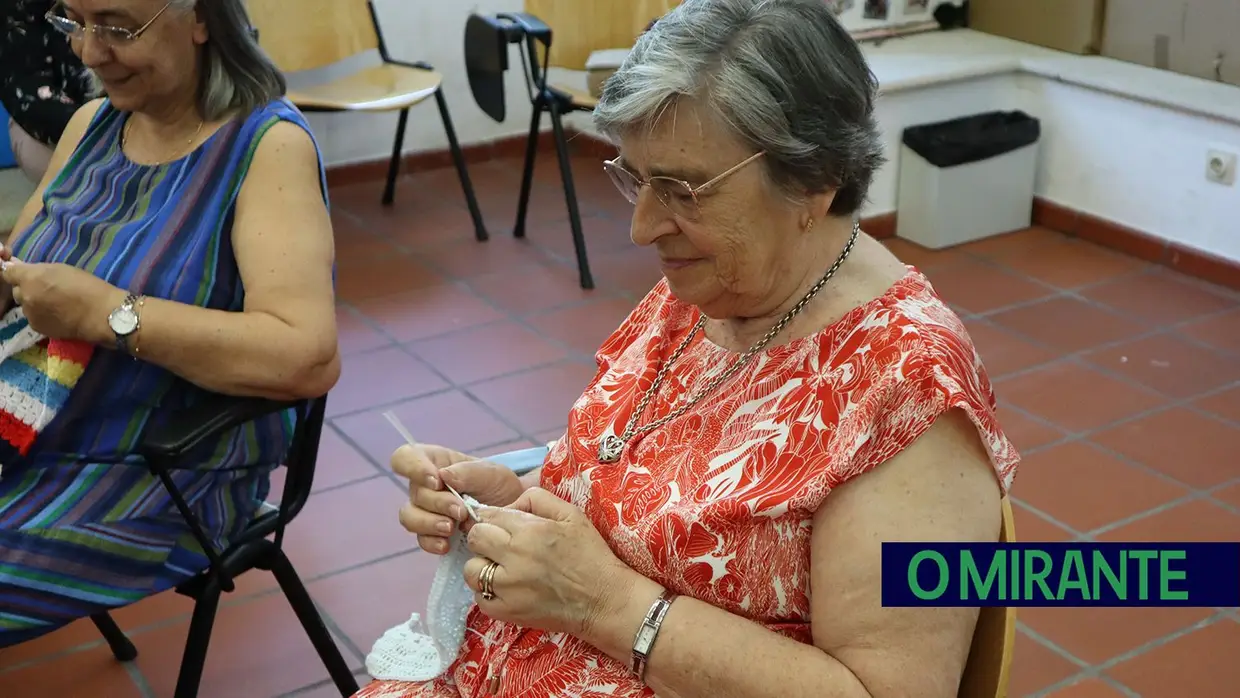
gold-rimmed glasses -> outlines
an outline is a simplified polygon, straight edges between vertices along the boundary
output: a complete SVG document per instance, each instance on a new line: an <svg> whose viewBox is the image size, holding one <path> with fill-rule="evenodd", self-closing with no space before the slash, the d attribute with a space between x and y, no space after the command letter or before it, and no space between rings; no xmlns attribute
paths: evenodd
<svg viewBox="0 0 1240 698"><path fill-rule="evenodd" d="M86 32L91 32L106 45L113 46L131 43L141 37L153 24L159 17L167 11L172 4L170 0L144 24L135 30L112 26L88 24L80 23L63 15L63 5L59 5L45 14L45 19L58 31L71 39L82 39Z"/></svg>
<svg viewBox="0 0 1240 698"><path fill-rule="evenodd" d="M696 187L685 181L674 177L658 175L643 179L619 163L619 159L604 161L604 168L613 183L624 197L635 206L642 187L649 186L659 202L672 213L686 220L695 221L700 218L700 196L707 192L735 173L766 154L760 151L740 162L707 182Z"/></svg>

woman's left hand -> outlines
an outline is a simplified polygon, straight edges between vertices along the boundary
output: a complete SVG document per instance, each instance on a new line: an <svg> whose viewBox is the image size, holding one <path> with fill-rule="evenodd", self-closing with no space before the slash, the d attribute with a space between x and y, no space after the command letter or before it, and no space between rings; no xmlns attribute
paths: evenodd
<svg viewBox="0 0 1240 698"><path fill-rule="evenodd" d="M479 511L480 522L469 528L468 548L478 556L468 561L463 574L481 610L491 618L527 627L579 636L586 635L596 620L627 597L626 586L635 572L618 559L585 515L575 507L543 489L530 488L506 509L490 508ZM482 598L479 577L491 562L499 563L492 576L493 599Z"/></svg>
<svg viewBox="0 0 1240 698"><path fill-rule="evenodd" d="M0 268L4 281L11 285L14 302L22 306L32 329L45 336L57 339L79 339L95 341L88 330L93 325L105 325L108 311L121 304L115 297L119 295L123 301L123 292L114 286L86 271L65 264L27 263L14 259L4 263Z"/></svg>

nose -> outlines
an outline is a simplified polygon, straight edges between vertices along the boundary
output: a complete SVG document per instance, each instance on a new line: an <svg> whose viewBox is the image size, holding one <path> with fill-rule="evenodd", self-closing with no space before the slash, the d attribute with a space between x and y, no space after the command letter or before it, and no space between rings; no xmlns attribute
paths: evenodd
<svg viewBox="0 0 1240 698"><path fill-rule="evenodd" d="M674 218L668 210L658 200L649 187L644 187L639 193L632 220L630 236L633 243L639 246L649 246L663 236L675 233L679 230Z"/></svg>
<svg viewBox="0 0 1240 698"><path fill-rule="evenodd" d="M74 42L76 51L84 66L93 69L107 63L111 55L110 49L94 32L86 31Z"/></svg>

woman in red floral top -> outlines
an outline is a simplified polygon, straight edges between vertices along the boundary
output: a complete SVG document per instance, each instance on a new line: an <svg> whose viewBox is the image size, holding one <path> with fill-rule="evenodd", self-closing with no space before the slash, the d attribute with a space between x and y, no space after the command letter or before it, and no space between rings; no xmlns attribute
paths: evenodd
<svg viewBox="0 0 1240 698"><path fill-rule="evenodd" d="M567 433L554 444L542 468L521 480L502 467L438 447L402 448L392 464L412 485L401 521L430 553L446 553L449 532L467 519L444 483L493 506L469 530L465 582L476 592L463 647L449 670L428 683L374 682L360 697L586 696L947 698L956 695L975 625L977 609L882 608L880 596L880 541L994 541L1018 456L996 421L994 394L966 330L919 272L902 264L854 224L883 153L873 113L876 84L856 44L821 0L687 0L642 36L619 72L607 82L594 119L619 144L620 157L605 166L634 207L632 239L657 250L665 276L597 353L598 373L571 408Z"/></svg>

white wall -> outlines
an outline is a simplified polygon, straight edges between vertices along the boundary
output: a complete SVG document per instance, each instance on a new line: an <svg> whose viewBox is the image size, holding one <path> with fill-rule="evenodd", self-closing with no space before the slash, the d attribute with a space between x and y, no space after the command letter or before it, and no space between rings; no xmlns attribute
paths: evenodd
<svg viewBox="0 0 1240 698"><path fill-rule="evenodd" d="M1015 82L1025 109L1043 119L1044 131L1036 193L1048 200L1225 258L1240 261L1240 184L1226 187L1205 180L1207 152L1211 147L1240 154L1240 125L1142 102L1033 75L1018 75Z"/></svg>

